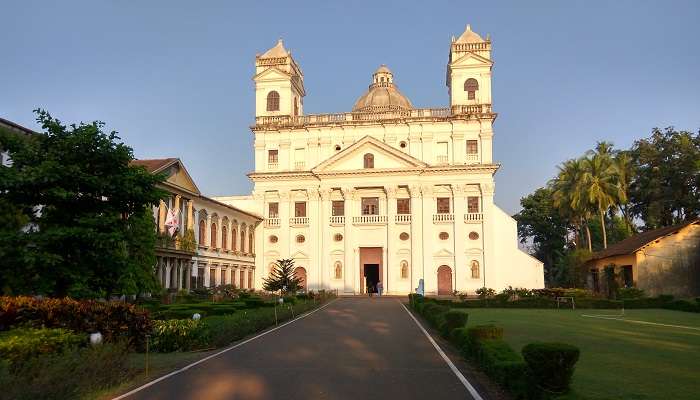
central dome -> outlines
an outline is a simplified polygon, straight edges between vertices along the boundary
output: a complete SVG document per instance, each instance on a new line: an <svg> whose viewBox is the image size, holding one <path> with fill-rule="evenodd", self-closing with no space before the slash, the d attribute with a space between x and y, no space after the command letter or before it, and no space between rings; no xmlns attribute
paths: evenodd
<svg viewBox="0 0 700 400"><path fill-rule="evenodd" d="M386 65L381 65L373 75L373 82L369 87L368 91L357 100L352 110L354 112L367 112L378 111L401 110L409 110L413 108L411 103L398 89L393 82L393 75Z"/></svg>

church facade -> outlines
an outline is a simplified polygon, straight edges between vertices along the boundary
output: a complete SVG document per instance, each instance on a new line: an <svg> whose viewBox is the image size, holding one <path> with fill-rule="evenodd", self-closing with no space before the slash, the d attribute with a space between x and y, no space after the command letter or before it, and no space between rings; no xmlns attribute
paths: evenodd
<svg viewBox="0 0 700 400"><path fill-rule="evenodd" d="M426 294L441 295L458 291L472 294L481 286L499 290L508 286L534 288L544 287L543 264L519 249L515 221L494 204L494 175L500 166L492 158L494 112L491 99L491 42L468 28L451 42L446 77L450 106L441 108L417 108L402 94L390 69L382 64L372 75L368 90L358 98L350 112L334 114L304 114L303 100L305 96L303 71L280 40L275 47L256 57L256 120L251 128L254 135L255 170L248 175L254 184L253 195L222 197L216 199L265 217L256 229L255 287L262 288L262 279L269 274L277 259L293 258L300 278L308 290L331 289L343 294L361 294L375 289L379 281L386 294L405 294L416 290L422 278Z"/></svg>

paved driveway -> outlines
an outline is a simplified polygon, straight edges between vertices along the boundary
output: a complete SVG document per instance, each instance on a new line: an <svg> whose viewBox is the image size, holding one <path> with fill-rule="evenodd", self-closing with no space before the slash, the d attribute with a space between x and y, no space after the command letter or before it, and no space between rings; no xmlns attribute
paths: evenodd
<svg viewBox="0 0 700 400"><path fill-rule="evenodd" d="M208 400L225 399L422 399L470 399L469 393L403 308L397 298L340 298L321 310L309 316L209 360L133 394L127 399L204 399Z"/></svg>

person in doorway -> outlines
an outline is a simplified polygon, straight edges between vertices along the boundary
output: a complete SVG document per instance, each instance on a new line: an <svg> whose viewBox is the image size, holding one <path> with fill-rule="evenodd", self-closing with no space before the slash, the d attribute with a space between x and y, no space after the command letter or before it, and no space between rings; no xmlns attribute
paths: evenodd
<svg viewBox="0 0 700 400"><path fill-rule="evenodd" d="M367 293L369 297L373 297L372 296L374 289L370 282L369 284L368 282L367 287Z"/></svg>
<svg viewBox="0 0 700 400"><path fill-rule="evenodd" d="M378 281L377 284L376 289L377 287L377 292L378 296L381 296L383 291L383 285L381 281Z"/></svg>

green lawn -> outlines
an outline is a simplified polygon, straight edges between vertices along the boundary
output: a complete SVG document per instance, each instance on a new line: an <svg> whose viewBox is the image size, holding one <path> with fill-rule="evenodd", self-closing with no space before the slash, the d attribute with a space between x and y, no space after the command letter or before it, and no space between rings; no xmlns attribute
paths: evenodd
<svg viewBox="0 0 700 400"><path fill-rule="evenodd" d="M698 399L700 395L700 330L693 330L640 324L616 320L606 320L582 317L582 314L593 315L616 315L616 310L552 310L530 309L485 309L464 310L469 313L469 325L492 323L504 327L504 339L519 351L523 345L535 341L556 341L573 344L581 349L581 357L576 367L573 384L575 398L581 397L595 399ZM655 309L645 310L627 310L624 319L637 320L700 328L700 314Z"/></svg>

